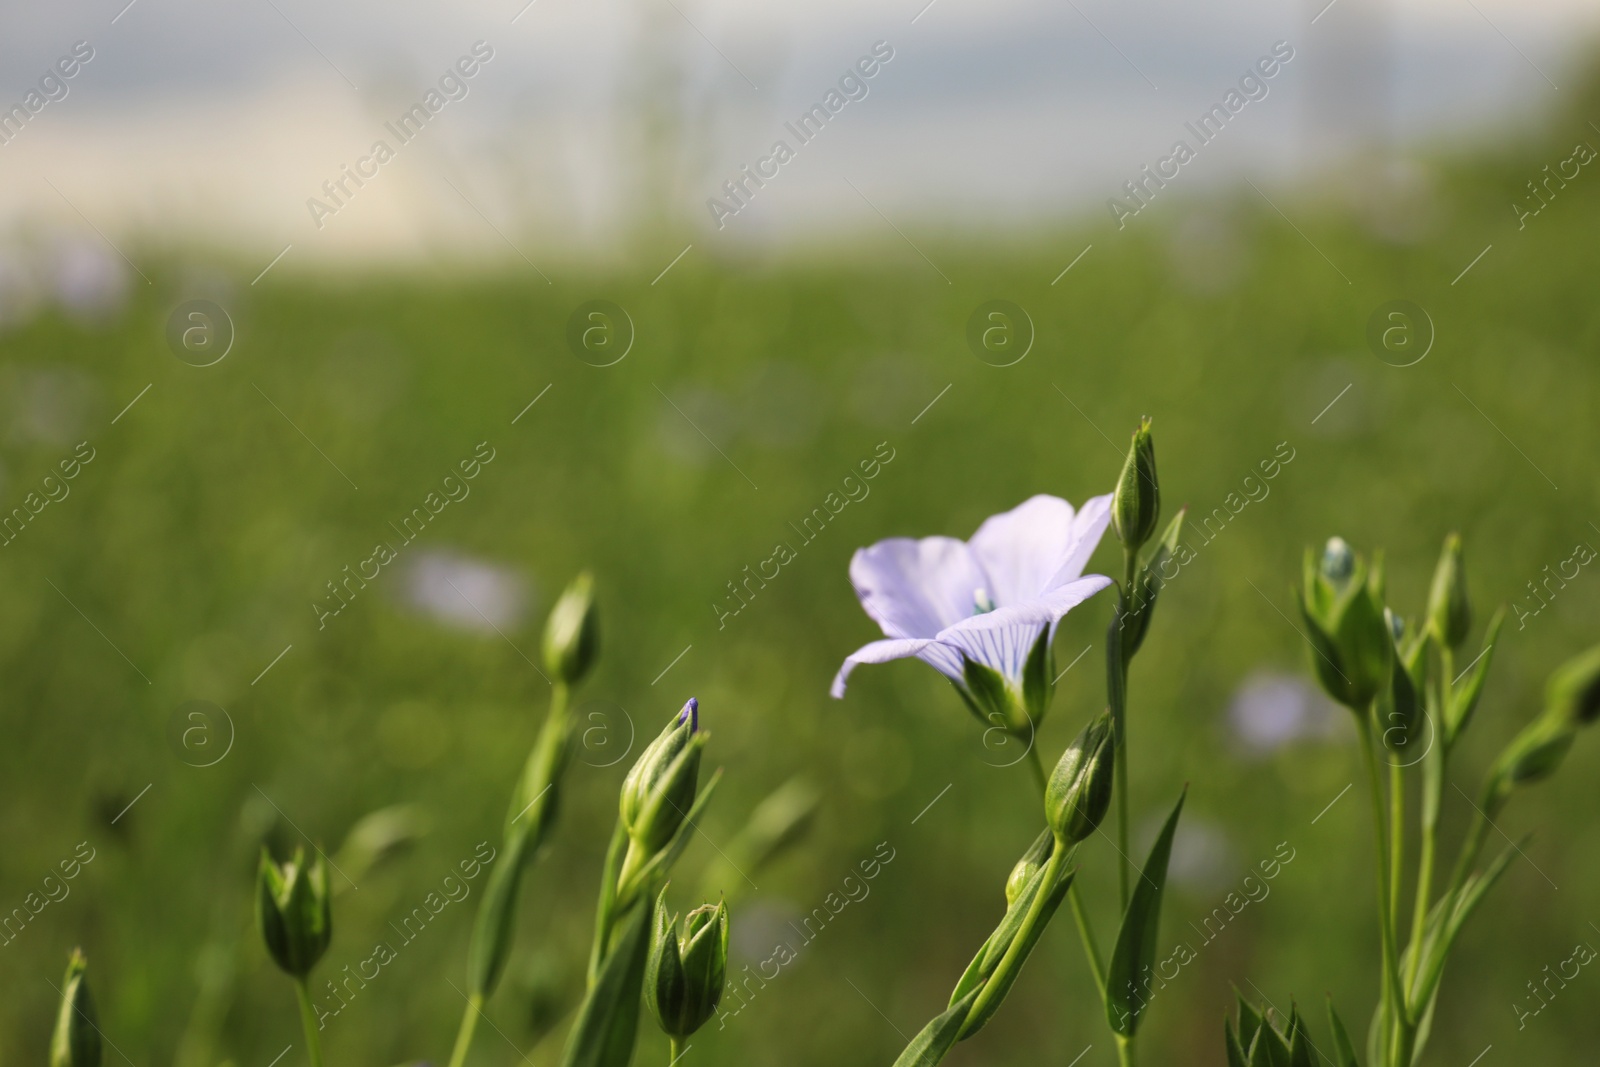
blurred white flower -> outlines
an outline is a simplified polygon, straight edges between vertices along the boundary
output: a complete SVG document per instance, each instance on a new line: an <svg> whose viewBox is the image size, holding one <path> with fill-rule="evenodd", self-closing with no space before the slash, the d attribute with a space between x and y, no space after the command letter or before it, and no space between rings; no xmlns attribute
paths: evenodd
<svg viewBox="0 0 1600 1067"><path fill-rule="evenodd" d="M474 560L459 554L436 550L420 553L414 557L406 575L405 598L411 605L444 624L481 632L503 631L517 623L524 613L527 598L524 582L510 569Z"/></svg>
<svg viewBox="0 0 1600 1067"><path fill-rule="evenodd" d="M1223 828L1202 818L1186 814L1186 818L1181 822L1175 835L1167 875L1172 883L1190 891L1211 892L1220 890L1232 880L1239 866L1238 853ZM1151 842L1159 830L1158 824L1152 827Z"/></svg>
<svg viewBox="0 0 1600 1067"><path fill-rule="evenodd" d="M51 286L57 302L73 317L100 322L113 317L123 308L128 292L128 273L125 265L116 254L99 242L77 241L63 241L54 248L51 265Z"/></svg>
<svg viewBox="0 0 1600 1067"><path fill-rule="evenodd" d="M1264 756L1299 741L1327 739L1336 736L1341 723L1340 710L1301 676L1257 671L1245 679L1230 703L1228 721L1233 735L1251 755Z"/></svg>

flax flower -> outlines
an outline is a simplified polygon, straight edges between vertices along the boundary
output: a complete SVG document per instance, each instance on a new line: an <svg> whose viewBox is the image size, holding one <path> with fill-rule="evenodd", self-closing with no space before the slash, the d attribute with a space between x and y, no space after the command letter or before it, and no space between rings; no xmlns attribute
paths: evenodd
<svg viewBox="0 0 1600 1067"><path fill-rule="evenodd" d="M1111 578L1082 572L1110 522L1110 494L1089 499L1080 510L1060 498L1038 494L1014 509L988 518L968 542L949 537L891 538L854 553L849 576L865 611L882 629L886 638L869 643L846 658L832 685L832 696L841 697L854 666L916 656L948 677L981 719L990 720L997 711L1008 730L1030 730L1043 712L1049 693L1049 648L1057 623L1071 608L1112 584Z"/></svg>

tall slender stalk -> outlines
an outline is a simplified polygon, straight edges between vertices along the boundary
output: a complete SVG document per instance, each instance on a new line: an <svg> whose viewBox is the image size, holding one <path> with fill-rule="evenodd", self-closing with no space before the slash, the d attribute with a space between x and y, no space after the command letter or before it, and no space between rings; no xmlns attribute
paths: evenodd
<svg viewBox="0 0 1600 1067"><path fill-rule="evenodd" d="M1392 877L1383 788L1377 762L1369 710L1368 714L1357 716L1361 745L1372 797L1376 849L1378 864L1377 893L1384 972L1383 987L1384 1015L1391 1030L1384 1035L1384 1048L1391 1064L1394 1051L1393 1037L1407 1026L1402 986L1399 982L1394 930L1390 906Z"/></svg>
<svg viewBox="0 0 1600 1067"><path fill-rule="evenodd" d="M1395 932L1397 947L1404 869L1405 834L1404 767L1391 761L1389 771L1390 785L1389 804L1390 824L1389 847L1390 852L1389 869L1389 919L1391 930Z"/></svg>
<svg viewBox="0 0 1600 1067"><path fill-rule="evenodd" d="M481 994L475 992L469 996L467 1007L460 1026L450 1061L450 1067L462 1067L472 1042L476 1027L476 1023L482 1008L483 998Z"/></svg>
<svg viewBox="0 0 1600 1067"><path fill-rule="evenodd" d="M295 979L295 985L302 1023L306 1038L310 1067L322 1067L323 1061L318 1034L317 1017L312 1003L306 978L302 976Z"/></svg>
<svg viewBox="0 0 1600 1067"><path fill-rule="evenodd" d="M1037 785L1042 796L1048 784L1048 774L1043 764L1042 758L1038 752L1036 744L1030 743L1028 754L1029 762Z"/></svg>
<svg viewBox="0 0 1600 1067"><path fill-rule="evenodd" d="M1131 547L1124 547L1124 578L1113 623L1113 633L1108 635L1107 650L1112 713L1116 743L1116 790L1119 891L1120 910L1126 912L1130 897L1129 818L1128 781L1127 702L1128 664L1123 654L1121 637L1123 621L1132 604L1137 563L1137 550Z"/></svg>
<svg viewBox="0 0 1600 1067"><path fill-rule="evenodd" d="M1100 993L1103 1003L1105 998L1105 968L1099 953L1087 915L1083 905L1076 880L1068 889L1068 898L1096 987Z"/></svg>
<svg viewBox="0 0 1600 1067"><path fill-rule="evenodd" d="M1454 656L1449 648L1441 648L1441 675L1433 691L1431 705L1433 740L1423 760L1419 864L1409 942L1411 950L1406 979L1408 988L1415 983L1421 964L1421 948L1425 932L1427 916L1432 903L1432 885L1437 856L1437 836L1443 784L1447 768L1449 751L1443 731L1450 702Z"/></svg>

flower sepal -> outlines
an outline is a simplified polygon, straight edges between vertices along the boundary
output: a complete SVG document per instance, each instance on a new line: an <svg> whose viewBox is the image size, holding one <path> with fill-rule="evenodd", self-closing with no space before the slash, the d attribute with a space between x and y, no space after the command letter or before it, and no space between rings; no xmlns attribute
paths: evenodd
<svg viewBox="0 0 1600 1067"><path fill-rule="evenodd" d="M1033 727L1030 723L1030 713L1026 695L1009 684L1001 672L963 656L963 682L956 685L971 711L987 726L1004 730L1008 735L1025 740L1032 736Z"/></svg>
<svg viewBox="0 0 1600 1067"><path fill-rule="evenodd" d="M655 905L654 930L644 978L644 999L664 1032L681 1041L696 1032L709 1020L719 1004L725 985L728 949L728 914L725 902L698 907L685 917L681 934L677 916L668 913L664 886Z"/></svg>
<svg viewBox="0 0 1600 1067"><path fill-rule="evenodd" d="M1381 561L1370 567L1337 536L1327 543L1319 565L1311 550L1306 551L1299 602L1313 648L1313 666L1322 685L1333 699L1362 715L1390 682L1395 655L1394 638L1383 611L1383 583Z"/></svg>

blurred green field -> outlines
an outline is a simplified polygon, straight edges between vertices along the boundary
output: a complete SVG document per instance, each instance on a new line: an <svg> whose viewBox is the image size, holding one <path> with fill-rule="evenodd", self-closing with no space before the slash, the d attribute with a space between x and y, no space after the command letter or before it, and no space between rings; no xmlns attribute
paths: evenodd
<svg viewBox="0 0 1600 1067"><path fill-rule="evenodd" d="M648 734L693 693L727 778L673 886L679 907L760 798L802 771L824 795L813 834L739 893L733 916L739 967L767 958L785 920L815 907L884 842L894 860L742 1013L693 1041L702 1064L886 1063L936 1009L1003 908L1002 882L1037 827L1029 783L931 670L911 662L860 670L842 703L826 692L841 657L875 635L845 577L851 551L887 535L969 534L985 516L1041 491L1079 501L1110 489L1136 418L1154 416L1165 500L1209 514L1282 447L1294 457L1169 586L1132 682L1133 793L1141 842L1186 781L1191 794L1161 941L1199 949L1147 1017L1145 1063L1218 1064L1229 984L1320 1013L1325 992L1362 1025L1377 993L1368 814L1360 787L1313 820L1359 773L1350 723L1265 753L1240 744L1228 716L1241 683L1262 671L1306 676L1289 593L1303 547L1334 533L1388 553L1392 602L1420 609L1440 539L1462 530L1480 621L1600 534L1592 471L1600 384L1600 179L1586 170L1522 230L1506 205L1592 131L1589 105L1487 153L1437 158L1377 192L1266 193L1161 203L1119 233L1103 222L988 241L912 233L941 275L889 230L801 258L718 257L708 244L651 284L676 243L610 271L427 272L334 279L280 268L253 288L243 267L221 291L172 259L112 322L89 326L50 310L0 338L8 427L0 446L8 510L86 440L95 458L0 553L0 671L6 694L0 911L18 907L82 841L93 851L69 891L1 946L0 1062L41 1062L67 951L84 946L114 1064L261 1067L304 1064L292 995L251 928L250 890L259 841L337 843L365 812L404 801L431 813L431 833L339 896L324 979L359 959L485 839L497 846L506 796L543 713L548 689L533 666L542 615L572 573L594 569L603 616L603 660L577 700L597 702L554 845L526 884L519 954L473 1050L473 1065L553 1062L549 989L580 982L598 872L621 778L628 722ZM1515 801L1503 829L1536 834L1451 963L1429 1062L1464 1065L1492 1043L1497 1063L1587 1064L1600 1033L1587 976L1519 1031L1525 984L1599 934L1600 830L1592 816L1600 739L1583 738L1560 777ZM474 896L450 906L327 1026L330 1065L442 1061L455 1031ZM1062 918L993 1025L948 1062L996 1065L1115 1061L1077 943ZM1491 754L1532 714L1548 670L1600 636L1594 575L1584 571L1539 615L1509 623L1477 731L1451 776L1468 795ZM527 595L504 632L456 625L411 603L416 564L453 555L508 569ZM494 458L397 559L320 629L313 603L485 441ZM1112 603L1102 597L1069 616L1056 643L1059 665L1096 646L1065 678L1039 741L1049 761L1104 699L1099 639ZM880 447L893 451L881 474L734 617L713 606ZM167 314L183 299L216 292L238 326L234 351L211 368L179 363L163 340ZM975 306L998 296L1030 312L1038 340L1020 364L996 369L967 350L965 325ZM586 366L566 348L567 317L591 298L626 307L638 339L616 366ZM1367 350L1368 316L1401 297L1427 309L1438 339L1421 363L1398 369ZM237 736L214 767L187 766L169 742L175 709L193 699L225 707ZM1205 945L1196 928L1254 865L1293 851L1269 892ZM1114 887L1108 847L1091 841L1081 875L1106 940ZM1470 810L1462 792L1446 788L1450 848ZM666 1056L651 1027L637 1063ZM40 395L67 397L47 420L33 406Z"/></svg>

